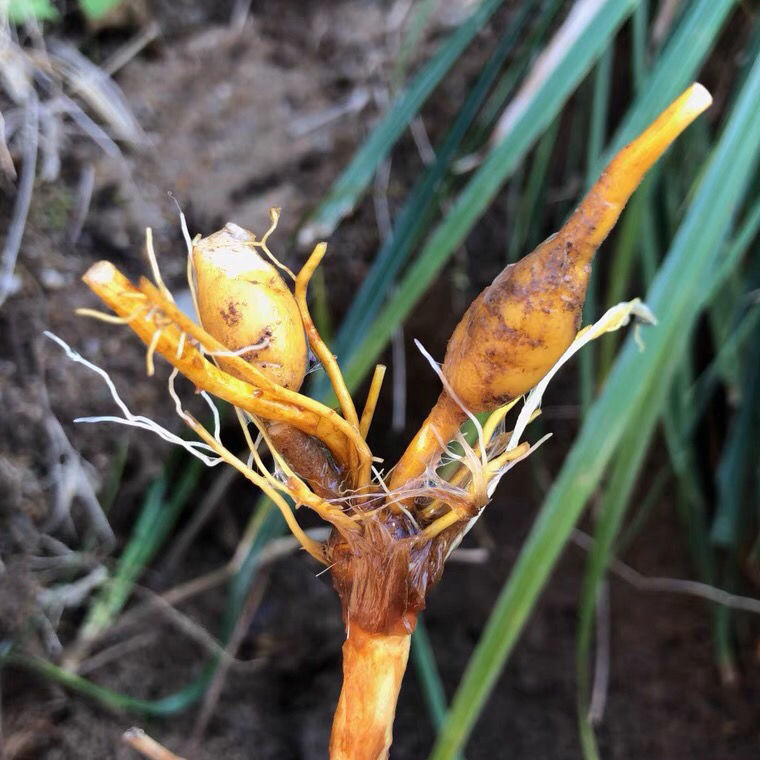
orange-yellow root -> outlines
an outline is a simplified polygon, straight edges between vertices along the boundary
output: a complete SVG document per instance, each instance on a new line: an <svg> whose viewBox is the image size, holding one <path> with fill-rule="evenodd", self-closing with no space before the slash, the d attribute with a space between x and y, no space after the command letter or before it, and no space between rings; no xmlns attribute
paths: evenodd
<svg viewBox="0 0 760 760"><path fill-rule="evenodd" d="M186 333L197 340L208 351L226 351L226 347L220 344L184 315L146 280L141 281L139 291L110 262L98 262L89 269L83 279L98 296L121 317L130 317L129 326L149 347L155 339L154 352L162 356L199 387L257 416L286 423L321 440L354 477L367 477L371 467L371 452L357 430L333 410L307 397L276 385L239 357L228 357L229 363L239 364L244 380L233 377L210 362L188 341L183 341L181 335ZM136 296L159 309L148 309L134 317ZM156 339L156 330L160 327L160 333Z"/></svg>
<svg viewBox="0 0 760 760"><path fill-rule="evenodd" d="M308 536L297 522L289 505L285 500L267 481L264 477L254 472L224 447L201 425L191 416L187 414L186 421L189 427L225 461L263 491L279 508L289 528L302 547L318 561L325 565L325 556L322 545Z"/></svg>
<svg viewBox="0 0 760 760"><path fill-rule="evenodd" d="M306 295L308 283L317 267L326 253L327 245L323 243L318 243L297 276L295 283L295 297L311 348L322 364L334 390L344 416L348 422L358 429L359 421L354 405L339 368L336 359L322 340L310 315L307 304Z"/></svg>
<svg viewBox="0 0 760 760"><path fill-rule="evenodd" d="M629 198L638 186L647 172L675 140L712 102L712 97L702 84L694 83L680 96L643 132L616 155L557 235L572 242L578 256L577 246L581 246L588 260L612 229Z"/></svg>
<svg viewBox="0 0 760 760"><path fill-rule="evenodd" d="M398 694L408 659L411 636L407 634L393 635L368 633L355 625L350 625L349 634L343 646L343 685L334 718L330 740L329 760L387 760L392 739L392 729Z"/></svg>
<svg viewBox="0 0 760 760"><path fill-rule="evenodd" d="M386 365L378 364L375 368L365 404L360 421L359 428L362 437L366 439L374 414L382 385L386 370Z"/></svg>
<svg viewBox="0 0 760 760"><path fill-rule="evenodd" d="M458 404L444 390L412 441L391 473L389 488L393 490L398 489L410 480L420 476L433 461L440 456L443 448L455 435L466 418L466 414Z"/></svg>

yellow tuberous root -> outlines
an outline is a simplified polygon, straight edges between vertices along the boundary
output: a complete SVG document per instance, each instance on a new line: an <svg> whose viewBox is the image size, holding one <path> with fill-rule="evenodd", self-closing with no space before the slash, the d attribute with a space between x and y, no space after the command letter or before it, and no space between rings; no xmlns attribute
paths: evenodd
<svg viewBox="0 0 760 760"><path fill-rule="evenodd" d="M357 429L332 410L307 397L276 385L240 357L230 356L226 360L240 369L246 380L233 377L208 361L201 352L227 351L226 347L218 342L180 311L146 280L141 280L139 292L110 262L98 262L89 269L84 279L94 292L121 317L129 316L133 311L134 293L142 293L155 309L131 320L128 326L149 346L153 344L153 352L162 356L198 387L255 415L284 422L320 439L340 462L353 472L371 468L371 453ZM177 351L183 331L194 340L186 341L181 354ZM163 328L156 338L156 327Z"/></svg>

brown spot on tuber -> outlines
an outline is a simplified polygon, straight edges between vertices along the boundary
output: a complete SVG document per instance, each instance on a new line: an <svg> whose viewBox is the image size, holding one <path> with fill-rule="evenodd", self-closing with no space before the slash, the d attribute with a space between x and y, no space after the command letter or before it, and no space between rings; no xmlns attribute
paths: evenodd
<svg viewBox="0 0 760 760"><path fill-rule="evenodd" d="M225 308L220 309L220 315L228 327L232 327L239 323L241 316L234 301L230 301Z"/></svg>

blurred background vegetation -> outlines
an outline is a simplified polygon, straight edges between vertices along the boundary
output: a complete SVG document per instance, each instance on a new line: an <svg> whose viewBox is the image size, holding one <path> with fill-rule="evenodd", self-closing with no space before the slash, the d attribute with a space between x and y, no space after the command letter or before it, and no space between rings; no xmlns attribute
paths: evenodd
<svg viewBox="0 0 760 760"><path fill-rule="evenodd" d="M501 267L525 254L558 227L608 159L695 79L710 88L716 103L673 147L638 190L598 258L586 308L586 322L621 300L642 295L659 320L641 334L642 344L613 335L587 347L552 398L542 423L545 433L566 413L552 452L543 447L527 467L522 487L539 507L496 596L468 660L442 681L437 664L448 655L435 644L447 635L421 625L413 640L413 662L436 739L406 755L404 737L414 723L400 714L394 757L539 757L510 749L510 733L503 735L503 752L482 748L473 730L565 547L572 542L586 548L573 611L577 738L572 751L583 757L633 757L635 743L619 740L606 717L601 752L596 737L615 664L611 627L635 608L610 611L611 584L624 582L646 593L696 596L710 632L711 678L734 690L752 664L760 577L760 326L758 232L760 228L760 6L747 0L490 0L456 3L444 24L437 0L368 4L392 29L393 45L376 82L340 102L373 98L377 109L329 167L336 181L302 205L300 222L288 230L291 249L301 251L320 238L361 248L365 265L358 271L350 250L338 254L353 286L331 287L331 268L314 285L314 309L352 388L359 393L375 362L385 355L391 369L385 446L393 454L438 394L432 379L417 390L414 359L404 360L405 329L427 330L440 319L439 333L431 339L439 357L458 314ZM259 610L272 557L283 547L284 524L267 502L259 502L241 529L232 561L202 576L186 566L181 583L167 590L165 568L188 560L188 546L202 534L231 478L210 476L173 454L111 540L95 524L63 538L51 528L46 553L56 540L78 556L95 555L96 565L70 565L65 575L42 575L32 562L36 600L14 625L0 620L1 654L15 680L32 670L110 709L171 720L200 701L199 723L205 726L216 707L229 670ZM8 282L18 257L11 240L28 215L17 199L35 186L35 164L54 112L45 80L58 75L39 60L43 35L83 40L86 53L129 44L122 27L99 26L115 3L58 4L15 0L8 7L3 101L8 155L20 178L2 213L9 227L3 252L4 320L20 295ZM145 601L161 592L166 606L211 586L224 591L222 615L202 628L183 615L175 622L211 652L190 660L184 686L167 695L138 697L85 672L105 639L113 648L128 615L158 613ZM642 576L618 558L665 530L666 542L687 547L692 566L682 578ZM86 90L64 72L60 87L81 104L89 137L103 133L128 155L122 127L108 89ZM124 494L130 455L125 442L104 463L97 501L105 516ZM143 37L137 56L169 55L154 49L164 17L147 2L137 13ZM760 739L755 725L733 751L718 738L704 756L738 757ZM257 23L258 3L233 3L228 8L231 24ZM742 709L757 718L757 685L744 688ZM488 512L514 508L506 482ZM666 683L675 703L688 700L683 683ZM296 2L283 16L283 35L300 12ZM315 372L310 391L324 398L327 385ZM187 215L200 226L210 218L194 206ZM447 573L430 607L447 594ZM269 204L265 182L256 193ZM95 256L102 236L91 235ZM299 67L297 52L285 68ZM84 398L76 413L90 413ZM643 637L650 621L637 621ZM476 536L477 552L489 543Z"/></svg>

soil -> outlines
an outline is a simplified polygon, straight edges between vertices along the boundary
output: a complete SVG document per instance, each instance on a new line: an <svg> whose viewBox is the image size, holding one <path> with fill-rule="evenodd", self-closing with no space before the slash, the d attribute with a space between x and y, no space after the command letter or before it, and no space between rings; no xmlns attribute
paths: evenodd
<svg viewBox="0 0 760 760"><path fill-rule="evenodd" d="M12 636L24 640L27 650L55 659L57 643L39 622L38 595L52 576L40 571L39 555L55 553L54 539L89 552L110 567L129 535L146 489L170 456L167 445L145 431L71 422L77 416L113 414L113 404L101 378L70 362L41 332L50 330L109 372L129 408L179 431L165 388L165 368L154 379L144 376L144 349L121 328L73 316L76 306L98 307L78 278L96 259L109 258L133 278L144 271L143 228L151 225L165 281L177 293L183 290L183 246L173 194L186 213L191 232L209 233L229 221L263 232L271 205L284 208L273 245L286 264L297 268L307 254L293 243L300 221L324 193L382 111L398 50L398 35L388 28L389 4L364 1L253 3L252 18L237 32L226 23L234 4L185 2L130 5L131 13L84 32L79 18L63 26L95 61L102 60L147 20L158 23L161 35L115 76L145 133L142 144L123 146L122 159L112 160L79 138L67 146L59 182L37 185L17 270L21 287L0 310L0 395L4 412L0 432L0 645ZM271 565L259 607L243 637L238 656L250 664L230 669L213 715L199 743L190 743L199 707L162 719L116 713L19 668L3 669L0 745L7 759L136 758L119 737L135 721L152 736L188 759L314 760L325 757L331 717L339 690L343 632L337 595L310 557L292 555ZM611 643L606 710L597 731L603 757L617 760L642 757L741 760L760 756L760 630L756 620L740 619L737 679L725 685L715 667L709 607L698 599L636 590L613 576L609 582ZM585 565L583 549L569 545L466 746L466 758L579 758L574 650L578 596ZM512 472L465 546L487 549L487 562L452 561L428 602L425 618L448 699L452 696L500 589L530 529L543 494L539 485L556 472L577 428L576 410L561 401L578 397L571 383L556 386L543 415L556 433L539 462ZM409 347L416 336L440 356L459 312L501 266L505 209L499 202L466 243L469 250L492 252L479 258L459 256L405 328L409 383L405 430L375 425L369 443L389 459L397 456L439 391L427 364ZM201 671L208 652L154 613L137 630L145 644L92 672L92 681L135 697L154 699L184 687ZM160 556L140 583L161 591L227 563L255 497L237 480L179 563L170 568ZM376 250L380 235L371 196L332 236L324 268L333 320L339 321ZM667 495L622 558L645 575L690 578L694 575L678 516ZM425 758L435 736L418 679L411 665L400 696L392 758ZM435 143L504 18L498 15L422 113ZM70 473L74 484L105 494L120 456L126 463L108 517L115 533L115 549L91 540L91 515L82 496L67 500L60 472ZM395 153L387 199L393 212L422 165L411 140L404 137ZM76 243L68 239L80 172L89 163L97 177L90 210ZM215 635L224 610L225 593L203 593L180 609ZM460 0L435 16L415 57L423 60L467 2ZM63 647L71 645L85 609L65 610L56 631ZM390 384L375 419L391 420ZM192 515L192 505L167 542L168 552ZM216 473L203 473L197 493L215 483ZM0 219L10 218L8 193L0 203ZM342 110L338 118L324 119L338 103Z"/></svg>

